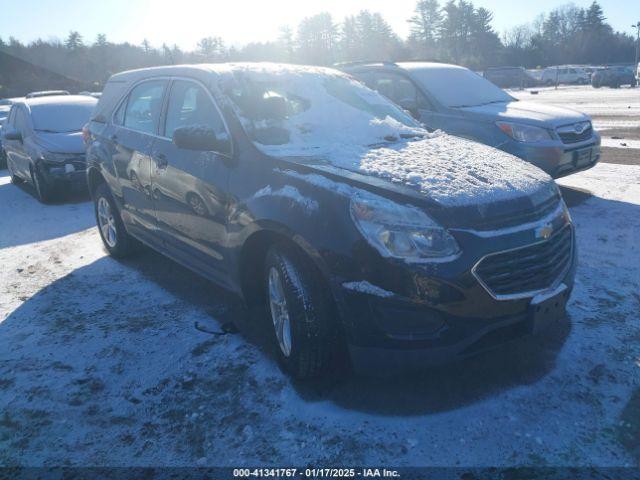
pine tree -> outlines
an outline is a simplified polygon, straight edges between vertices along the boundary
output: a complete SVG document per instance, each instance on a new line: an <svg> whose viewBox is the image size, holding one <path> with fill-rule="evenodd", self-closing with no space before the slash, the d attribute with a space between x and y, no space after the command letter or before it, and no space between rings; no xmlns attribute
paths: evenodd
<svg viewBox="0 0 640 480"><path fill-rule="evenodd" d="M82 49L84 46L82 37L80 33L76 31L70 31L70 32L65 42L65 46L68 50L75 51Z"/></svg>
<svg viewBox="0 0 640 480"><path fill-rule="evenodd" d="M441 26L442 20L442 15L440 6L437 0L419 0L416 5L414 14L408 21L411 25L411 39L418 44L423 46L426 50L433 50L436 44Z"/></svg>

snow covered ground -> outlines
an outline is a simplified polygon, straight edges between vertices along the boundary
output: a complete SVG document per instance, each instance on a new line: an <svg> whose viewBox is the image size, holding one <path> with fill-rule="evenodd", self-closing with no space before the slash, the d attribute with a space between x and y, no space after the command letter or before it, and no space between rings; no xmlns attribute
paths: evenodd
<svg viewBox="0 0 640 480"><path fill-rule="evenodd" d="M625 414L640 390L640 166L600 164L596 168L560 181L576 225L580 256L576 287L568 309L571 322L560 325L545 334L460 363L392 379L345 378L312 386L294 384L278 370L267 348L250 327L241 334L218 334L231 318L245 324L252 315L226 293L153 252L143 252L138 258L121 263L105 255L95 228L91 203L78 199L44 207L25 189L9 184L5 171L0 173L0 355L0 465L313 465L317 466L358 464L459 466L514 465L637 465L640 459L629 450L640 437L640 419Z"/></svg>

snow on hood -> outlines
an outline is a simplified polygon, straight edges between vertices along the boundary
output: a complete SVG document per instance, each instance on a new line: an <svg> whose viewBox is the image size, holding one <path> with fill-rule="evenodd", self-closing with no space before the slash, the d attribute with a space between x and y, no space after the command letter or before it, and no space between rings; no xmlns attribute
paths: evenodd
<svg viewBox="0 0 640 480"><path fill-rule="evenodd" d="M545 200L556 193L555 185L548 175L533 165L497 149L449 135L438 133L424 139L397 143L366 150L345 152L344 156L334 156L331 162L336 166L361 173L372 175L415 189L444 206L464 206L493 203L531 195L536 202Z"/></svg>
<svg viewBox="0 0 640 480"><path fill-rule="evenodd" d="M536 124L549 124L555 127L588 120L591 119L586 115L570 108L526 101L512 101L514 102L492 104L470 107L462 107L459 109L466 113L476 114L494 119L515 120L523 123Z"/></svg>
<svg viewBox="0 0 640 480"><path fill-rule="evenodd" d="M80 154L85 153L85 147L82 136L82 132L62 133L53 133L37 132L36 141L41 147L52 153L65 153Z"/></svg>

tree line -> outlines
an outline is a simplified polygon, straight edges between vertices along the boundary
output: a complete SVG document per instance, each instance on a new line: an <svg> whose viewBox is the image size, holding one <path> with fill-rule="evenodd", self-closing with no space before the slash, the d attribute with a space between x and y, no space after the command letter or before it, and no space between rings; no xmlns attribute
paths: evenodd
<svg viewBox="0 0 640 480"><path fill-rule="evenodd" d="M568 63L579 64L630 63L634 61L635 39L628 34L615 31L607 21L603 10L596 0L586 9L569 4L540 15L528 24L517 26L499 35L492 26L493 14L489 9L475 6L471 0L418 0L413 13L409 18L410 34L406 40L398 36L381 14L366 10L338 21L326 12L303 19L296 27L282 26L275 41L249 43L241 47L229 46L218 36L213 35L199 40L196 50L186 51L173 44L153 46L146 40L139 45L110 42L105 34L100 34L89 43L76 31L71 31L65 40L38 40L25 44L14 38L0 39L0 51L98 88L114 73L128 69L169 64L232 61L270 61L320 65L331 65L337 62L377 60L392 61L422 59L460 64L476 70L503 65L534 67Z"/></svg>

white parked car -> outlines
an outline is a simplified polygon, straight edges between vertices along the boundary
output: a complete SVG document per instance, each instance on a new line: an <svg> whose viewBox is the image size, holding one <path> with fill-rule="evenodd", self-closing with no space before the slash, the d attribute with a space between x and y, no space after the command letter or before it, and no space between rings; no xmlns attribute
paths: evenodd
<svg viewBox="0 0 640 480"><path fill-rule="evenodd" d="M565 84L576 84L585 85L590 82L590 76L588 72L582 68L569 66L558 66L554 67L545 68L542 74L542 83L546 85Z"/></svg>

